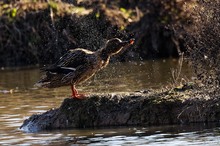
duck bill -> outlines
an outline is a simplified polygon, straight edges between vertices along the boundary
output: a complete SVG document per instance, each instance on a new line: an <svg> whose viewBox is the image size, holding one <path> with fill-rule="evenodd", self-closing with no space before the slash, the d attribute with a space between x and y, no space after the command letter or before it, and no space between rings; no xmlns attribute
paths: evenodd
<svg viewBox="0 0 220 146"><path fill-rule="evenodd" d="M122 46L129 46L134 44L135 39L133 38L131 39L130 40L121 42Z"/></svg>

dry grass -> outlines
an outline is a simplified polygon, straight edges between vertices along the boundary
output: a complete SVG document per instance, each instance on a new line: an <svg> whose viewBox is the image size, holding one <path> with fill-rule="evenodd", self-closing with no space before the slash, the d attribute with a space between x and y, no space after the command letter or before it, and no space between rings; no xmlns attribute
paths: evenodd
<svg viewBox="0 0 220 146"><path fill-rule="evenodd" d="M170 71L171 69L172 80L172 84L173 88L179 86L183 85L182 80L183 82L183 78L181 78L182 64L183 66L184 57L184 53L182 53L178 61L178 63L177 68L171 68Z"/></svg>

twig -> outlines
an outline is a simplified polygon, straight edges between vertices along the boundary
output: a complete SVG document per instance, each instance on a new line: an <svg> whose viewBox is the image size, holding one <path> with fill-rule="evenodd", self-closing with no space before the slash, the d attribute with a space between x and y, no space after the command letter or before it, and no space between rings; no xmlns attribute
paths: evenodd
<svg viewBox="0 0 220 146"><path fill-rule="evenodd" d="M171 68L171 70L170 68L171 72L173 83L174 84L176 85L178 81L182 70L183 60L184 58L183 57L184 53L181 53L181 56L179 60L178 59L178 64L177 69Z"/></svg>

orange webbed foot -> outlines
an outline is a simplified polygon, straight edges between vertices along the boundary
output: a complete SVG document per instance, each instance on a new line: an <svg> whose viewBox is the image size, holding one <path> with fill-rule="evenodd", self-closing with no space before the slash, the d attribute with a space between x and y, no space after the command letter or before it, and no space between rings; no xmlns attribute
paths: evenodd
<svg viewBox="0 0 220 146"><path fill-rule="evenodd" d="M74 99L80 99L81 100L86 99L86 95L82 94L78 94L70 96Z"/></svg>
<svg viewBox="0 0 220 146"><path fill-rule="evenodd" d="M71 97L74 99L78 99L83 100L81 99L86 99L86 96L83 94L78 94L78 92L75 87L75 85L71 85L72 95Z"/></svg>

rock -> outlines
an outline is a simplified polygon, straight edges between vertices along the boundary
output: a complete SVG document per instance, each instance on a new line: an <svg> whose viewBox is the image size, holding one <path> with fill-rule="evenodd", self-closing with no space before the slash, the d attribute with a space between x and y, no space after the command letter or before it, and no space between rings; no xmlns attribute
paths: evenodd
<svg viewBox="0 0 220 146"><path fill-rule="evenodd" d="M204 102L204 99L200 99L196 98L194 99L186 98L186 94L191 94L193 93L173 92L169 92L165 92L153 93L152 92L144 94L145 93L139 93L125 94L92 95L86 100L81 100L69 98L64 99L64 100L60 107L56 109L50 110L44 113L36 115L33 115L29 118L25 120L23 124L20 128L25 131L34 132L44 130L76 128L100 127L113 126L130 126L135 125L144 126L149 125L172 124L176 124L192 122L197 122L216 121L220 116L220 114L217 114L220 108L216 108L219 102L208 100L210 102ZM215 106L217 113L213 110ZM210 103L210 105L205 105L206 103Z"/></svg>

